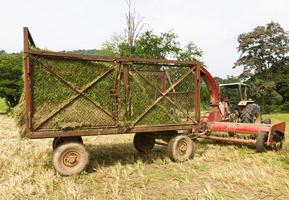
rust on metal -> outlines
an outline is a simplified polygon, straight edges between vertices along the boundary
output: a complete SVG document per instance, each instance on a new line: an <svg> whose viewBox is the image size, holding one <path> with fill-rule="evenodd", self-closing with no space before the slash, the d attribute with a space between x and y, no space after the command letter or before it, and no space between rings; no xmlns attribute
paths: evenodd
<svg viewBox="0 0 289 200"><path fill-rule="evenodd" d="M246 144L255 144L256 142L256 140L248 139L232 138L221 137L215 136L211 136L201 135L203 136L198 136L201 138L211 140L217 141L230 142L234 142Z"/></svg>
<svg viewBox="0 0 289 200"><path fill-rule="evenodd" d="M32 127L32 109L31 90L31 68L29 55L30 45L35 46L35 44L33 40L27 27L24 27L23 29L24 49L24 56L23 54L24 60L24 69L25 79L24 83L25 97L25 103L26 117L25 117L27 133L29 138L29 134Z"/></svg>
<svg viewBox="0 0 289 200"><path fill-rule="evenodd" d="M30 50L30 54L39 56L44 57L48 57L61 59L74 60L83 60L92 61L113 62L119 62L123 63L140 64L149 65L154 64L152 65L166 66L181 67L185 67L200 64L200 62L194 61L185 61L171 60L165 59L145 58L126 58L122 57L104 56L88 55L72 53L62 52L43 51L35 50Z"/></svg>
<svg viewBox="0 0 289 200"><path fill-rule="evenodd" d="M125 127L109 127L105 126L105 127L86 129L62 130L45 130L32 132L30 138L38 139L40 138L61 137L82 136L106 135L122 134L133 133L145 133L150 134L153 132L175 131L182 130L188 130L195 125L192 123L181 123L179 124L173 124L145 125L137 125L130 129L126 129Z"/></svg>
<svg viewBox="0 0 289 200"><path fill-rule="evenodd" d="M200 93L200 67L198 64L195 69L195 80L194 78L195 82L195 106L196 104L195 109L195 121L200 122L200 106L201 108L200 101L201 98Z"/></svg>
<svg viewBox="0 0 289 200"><path fill-rule="evenodd" d="M123 67L124 80L125 94L125 101L126 105L125 110L125 115L126 119L129 119L130 117L130 104L129 97L130 93L129 86L129 66L128 64L124 64Z"/></svg>

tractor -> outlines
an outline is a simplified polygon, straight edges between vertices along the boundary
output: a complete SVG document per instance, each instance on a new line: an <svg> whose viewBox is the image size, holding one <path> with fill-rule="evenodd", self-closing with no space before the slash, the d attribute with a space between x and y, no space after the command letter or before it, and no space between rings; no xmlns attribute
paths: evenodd
<svg viewBox="0 0 289 200"><path fill-rule="evenodd" d="M260 110L260 106L255 103L252 99L248 98L250 89L249 85L239 82L235 83L231 83L221 84L220 83L219 88L221 100L219 104L220 110L222 114L223 117L223 121L233 122L246 123L260 123L261 121ZM271 120L265 120L266 124L267 123Z"/></svg>

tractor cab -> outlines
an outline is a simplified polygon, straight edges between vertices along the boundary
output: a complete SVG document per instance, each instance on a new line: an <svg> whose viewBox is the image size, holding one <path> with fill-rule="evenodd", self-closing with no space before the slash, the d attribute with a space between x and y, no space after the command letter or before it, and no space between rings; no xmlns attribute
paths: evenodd
<svg viewBox="0 0 289 200"><path fill-rule="evenodd" d="M220 84L219 86L221 98L222 101L229 100L230 102L241 106L248 103L252 103L255 102L248 98L250 88L249 85L239 82L238 83L234 83Z"/></svg>
<svg viewBox="0 0 289 200"><path fill-rule="evenodd" d="M248 97L250 88L248 85L240 82L236 83L232 83L220 84L219 87L220 95L221 97L220 108L225 119L226 118L232 113L236 113L235 112L241 113L244 108L249 104L251 104L255 102Z"/></svg>

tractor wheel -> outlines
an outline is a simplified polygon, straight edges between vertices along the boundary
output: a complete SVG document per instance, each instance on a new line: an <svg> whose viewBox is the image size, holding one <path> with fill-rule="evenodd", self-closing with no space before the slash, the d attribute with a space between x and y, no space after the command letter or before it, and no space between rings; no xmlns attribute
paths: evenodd
<svg viewBox="0 0 289 200"><path fill-rule="evenodd" d="M273 142L274 140L273 148L276 152L277 151L281 150L283 145L284 135L283 133L276 131L277 132L273 132Z"/></svg>
<svg viewBox="0 0 289 200"><path fill-rule="evenodd" d="M266 149L266 141L268 137L269 136L265 133L260 133L262 134L258 134L256 138L256 152L260 153L265 151Z"/></svg>
<svg viewBox="0 0 289 200"><path fill-rule="evenodd" d="M260 113L260 106L256 104L248 104L244 109L241 115L241 122L244 123L254 123L255 121L255 117L259 115Z"/></svg>
<svg viewBox="0 0 289 200"><path fill-rule="evenodd" d="M183 162L194 156L194 144L190 137L189 137L185 135L179 135L172 137L168 144L168 154L171 160L175 162Z"/></svg>
<svg viewBox="0 0 289 200"><path fill-rule="evenodd" d="M68 143L63 143L58 146L55 150L53 156L53 163L54 167L59 174L67 176L71 175L78 174L85 169L89 161L89 155L87 151L85 149L84 145L76 142L66 142Z"/></svg>
<svg viewBox="0 0 289 200"><path fill-rule="evenodd" d="M133 140L133 143L136 150L141 153L145 153L153 149L153 148L155 144L155 138L147 133L136 133Z"/></svg>
<svg viewBox="0 0 289 200"><path fill-rule="evenodd" d="M54 151L60 144L70 142L75 142L83 144L83 141L81 137L79 136L75 136L71 137L57 137L53 139L52 147Z"/></svg>

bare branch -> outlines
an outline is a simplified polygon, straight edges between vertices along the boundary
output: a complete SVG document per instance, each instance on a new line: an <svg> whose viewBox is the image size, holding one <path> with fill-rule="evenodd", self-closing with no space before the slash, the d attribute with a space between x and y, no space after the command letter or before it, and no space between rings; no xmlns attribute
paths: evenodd
<svg viewBox="0 0 289 200"><path fill-rule="evenodd" d="M132 7L131 0L126 0L126 1L128 8L128 13L126 13L126 20L127 28L125 29L126 39L127 37L127 42L131 50L131 52L135 44L135 42L142 30L144 26L143 22L144 18L136 19L136 12L134 8L132 12Z"/></svg>

